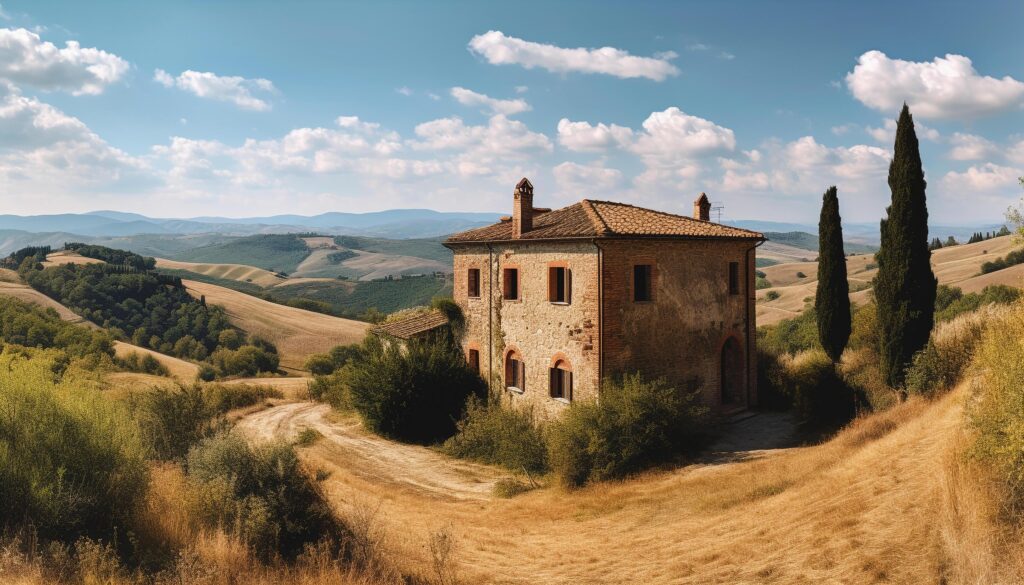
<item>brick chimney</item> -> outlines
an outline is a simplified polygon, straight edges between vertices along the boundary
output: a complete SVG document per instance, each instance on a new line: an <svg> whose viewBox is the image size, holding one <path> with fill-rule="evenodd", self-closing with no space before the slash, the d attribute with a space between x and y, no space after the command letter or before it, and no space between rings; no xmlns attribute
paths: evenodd
<svg viewBox="0 0 1024 585"><path fill-rule="evenodd" d="M514 195L512 219L513 238L518 239L525 233L529 232L533 227L533 186L528 179L524 177L515 187Z"/></svg>
<svg viewBox="0 0 1024 585"><path fill-rule="evenodd" d="M694 202L693 218L702 221L710 221L710 212L711 204L706 194L702 192L698 198Z"/></svg>

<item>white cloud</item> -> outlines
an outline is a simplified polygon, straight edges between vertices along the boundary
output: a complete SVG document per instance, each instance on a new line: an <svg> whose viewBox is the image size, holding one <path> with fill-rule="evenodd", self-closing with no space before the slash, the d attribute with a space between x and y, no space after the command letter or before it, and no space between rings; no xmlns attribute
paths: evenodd
<svg viewBox="0 0 1024 585"><path fill-rule="evenodd" d="M572 151L599 151L614 147L628 146L632 141L633 133L632 129L613 124L609 125L601 123L592 125L585 121L574 122L564 118L557 124L558 140L561 145Z"/></svg>
<svg viewBox="0 0 1024 585"><path fill-rule="evenodd" d="M632 147L634 151L650 161L658 160L670 165L681 159L688 159L733 151L737 143L732 130L715 124L708 120L687 114L676 107L671 107L661 112L653 112L643 123L643 132L639 132Z"/></svg>
<svg viewBox="0 0 1024 585"><path fill-rule="evenodd" d="M897 126L896 120L892 119L885 119L882 127L866 127L865 132L878 142L889 145L894 143ZM915 132L919 139L923 139L935 142L940 140L941 136L938 131L919 122L914 121Z"/></svg>
<svg viewBox="0 0 1024 585"><path fill-rule="evenodd" d="M167 87L175 87L203 98L233 103L241 108L256 111L269 111L272 105L264 99L254 96L253 91L268 94L276 93L276 89L271 81L261 78L249 79L237 76L220 76L210 72L201 72L186 70L175 78L162 69L155 69L153 80Z"/></svg>
<svg viewBox="0 0 1024 585"><path fill-rule="evenodd" d="M567 161L553 167L552 172L555 180L560 190L574 199L589 197L608 197L607 192L621 185L623 175L618 169L608 168L600 164L583 165Z"/></svg>
<svg viewBox="0 0 1024 585"><path fill-rule="evenodd" d="M831 131L834 135L841 136L846 134L852 129L856 128L856 125L851 123L831 127Z"/></svg>
<svg viewBox="0 0 1024 585"><path fill-rule="evenodd" d="M979 160L988 158L998 152L998 148L995 144L981 136L956 132L950 139L952 146L949 156L951 159L964 161L971 160Z"/></svg>
<svg viewBox="0 0 1024 585"><path fill-rule="evenodd" d="M854 97L869 107L893 114L897 113L905 101L914 115L924 118L974 118L1020 108L1024 101L1024 83L1007 76L1000 79L979 75L968 57L948 53L945 57L936 57L932 62L915 62L889 58L881 51L869 51L860 56L858 63L846 77L846 83Z"/></svg>
<svg viewBox="0 0 1024 585"><path fill-rule="evenodd" d="M490 97L484 94L478 93L468 89L460 87L452 87L450 93L454 99L463 105L474 107L482 107L490 111L494 114L512 115L531 110L531 106L524 99L516 99L504 100Z"/></svg>
<svg viewBox="0 0 1024 585"><path fill-rule="evenodd" d="M528 86L523 85L519 85L514 88L516 93L518 94L522 94L527 93L529 89Z"/></svg>
<svg viewBox="0 0 1024 585"><path fill-rule="evenodd" d="M405 86L396 89L396 92L407 97L413 95L413 90Z"/></svg>
<svg viewBox="0 0 1024 585"><path fill-rule="evenodd" d="M67 41L65 48L59 48L53 43L42 41L39 35L23 28L15 29L0 29L0 78L21 85L29 85L45 91L69 91L75 95L96 95L102 93L106 87L122 79L131 66L127 61L116 55L94 48L83 48L77 41Z"/></svg>
<svg viewBox="0 0 1024 585"><path fill-rule="evenodd" d="M980 165L972 166L963 172L950 171L942 179L943 185L946 189L962 196L969 194L973 191L991 192L996 191L1011 191L1017 189L1019 177L1024 173L1022 169L997 165L990 162Z"/></svg>
<svg viewBox="0 0 1024 585"><path fill-rule="evenodd" d="M1009 160L1019 164L1024 165L1024 139L1023 139L1011 145L1007 151L1006 155Z"/></svg>
<svg viewBox="0 0 1024 585"><path fill-rule="evenodd" d="M735 59L735 55L731 53L723 51L719 54L719 58L723 59L724 60L733 60Z"/></svg>
<svg viewBox="0 0 1024 585"><path fill-rule="evenodd" d="M576 72L606 74L621 78L645 78L657 81L662 81L679 73L679 69L669 62L676 57L675 53L667 52L654 57L640 57L631 55L626 51L612 47L592 48L566 48L528 41L506 35L500 31L492 31L475 36L468 42L470 51L481 56L493 65L517 64L528 69L539 68L558 73Z"/></svg>
<svg viewBox="0 0 1024 585"><path fill-rule="evenodd" d="M543 134L532 132L522 123L499 114L489 118L487 125L473 126L467 125L458 117L443 118L416 125L415 133L420 139L411 143L415 150L456 150L488 157L503 155L507 156L532 152L549 152L553 149L550 140Z"/></svg>

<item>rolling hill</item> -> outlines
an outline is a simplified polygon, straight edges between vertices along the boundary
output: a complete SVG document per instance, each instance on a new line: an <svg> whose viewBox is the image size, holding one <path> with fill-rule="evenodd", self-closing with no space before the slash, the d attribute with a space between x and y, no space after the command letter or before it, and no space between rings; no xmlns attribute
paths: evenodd
<svg viewBox="0 0 1024 585"><path fill-rule="evenodd" d="M943 248L932 252L933 270L940 283L961 288L965 292L977 292L990 284L1001 284L1024 288L1024 264L983 275L980 274L981 264L993 260L1018 247L1010 235L975 243ZM767 325L798 315L813 301L817 284L817 262L790 262L759 268L773 287L757 290L757 325ZM869 300L871 282L878 270L871 253L847 257L847 269L851 292L851 300L856 303L863 303ZM767 297L776 294L777 298L769 301Z"/></svg>

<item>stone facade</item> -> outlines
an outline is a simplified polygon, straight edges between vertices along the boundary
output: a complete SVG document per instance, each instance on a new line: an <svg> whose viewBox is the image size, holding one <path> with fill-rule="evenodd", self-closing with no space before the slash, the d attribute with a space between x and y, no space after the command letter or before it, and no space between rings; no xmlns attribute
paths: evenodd
<svg viewBox="0 0 1024 585"><path fill-rule="evenodd" d="M513 215L498 224L452 237L446 244L454 251L454 299L466 315L465 349L495 393L500 393L516 407L529 408L541 419L556 417L570 402L551 395L560 371L571 370L572 401L598 400L601 379L639 371L647 378L663 377L677 387L699 390L707 404L719 413L736 410L757 404L755 349L755 250L763 235L707 222L707 196L695 201L696 220L618 204L585 201L555 212L532 209L532 186L524 179L516 188ZM552 267L569 269L571 292L567 302L551 302L549 276ZM650 300L635 300L636 265L650 266ZM515 299L504 298L506 268L518 270L519 294ZM506 366L510 353L524 365L523 381L510 389L512 377ZM611 233L615 225L620 231L646 229L647 223L672 235ZM476 295L471 295L470 270L478 270ZM582 237L591 226L594 236Z"/></svg>

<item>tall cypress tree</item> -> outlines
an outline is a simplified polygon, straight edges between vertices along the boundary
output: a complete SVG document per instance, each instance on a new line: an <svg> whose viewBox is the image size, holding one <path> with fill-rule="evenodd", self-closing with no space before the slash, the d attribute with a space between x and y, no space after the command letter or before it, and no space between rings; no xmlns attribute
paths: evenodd
<svg viewBox="0 0 1024 585"><path fill-rule="evenodd" d="M919 145L909 108L904 104L898 120L893 158L890 165L888 180L891 191L891 203L887 210L887 217L881 221L881 246L877 254L878 272L874 286L880 338L880 365L884 380L893 387L902 386L906 369L915 353L924 347L928 340L933 324L937 281L931 268L928 244L928 215L926 203L926 184L919 151Z"/></svg>
<svg viewBox="0 0 1024 585"><path fill-rule="evenodd" d="M826 353L833 363L838 363L849 339L851 331L851 314L847 273L843 244L841 220L836 186L832 186L824 193L819 224L819 248L818 279L815 303L819 340Z"/></svg>

